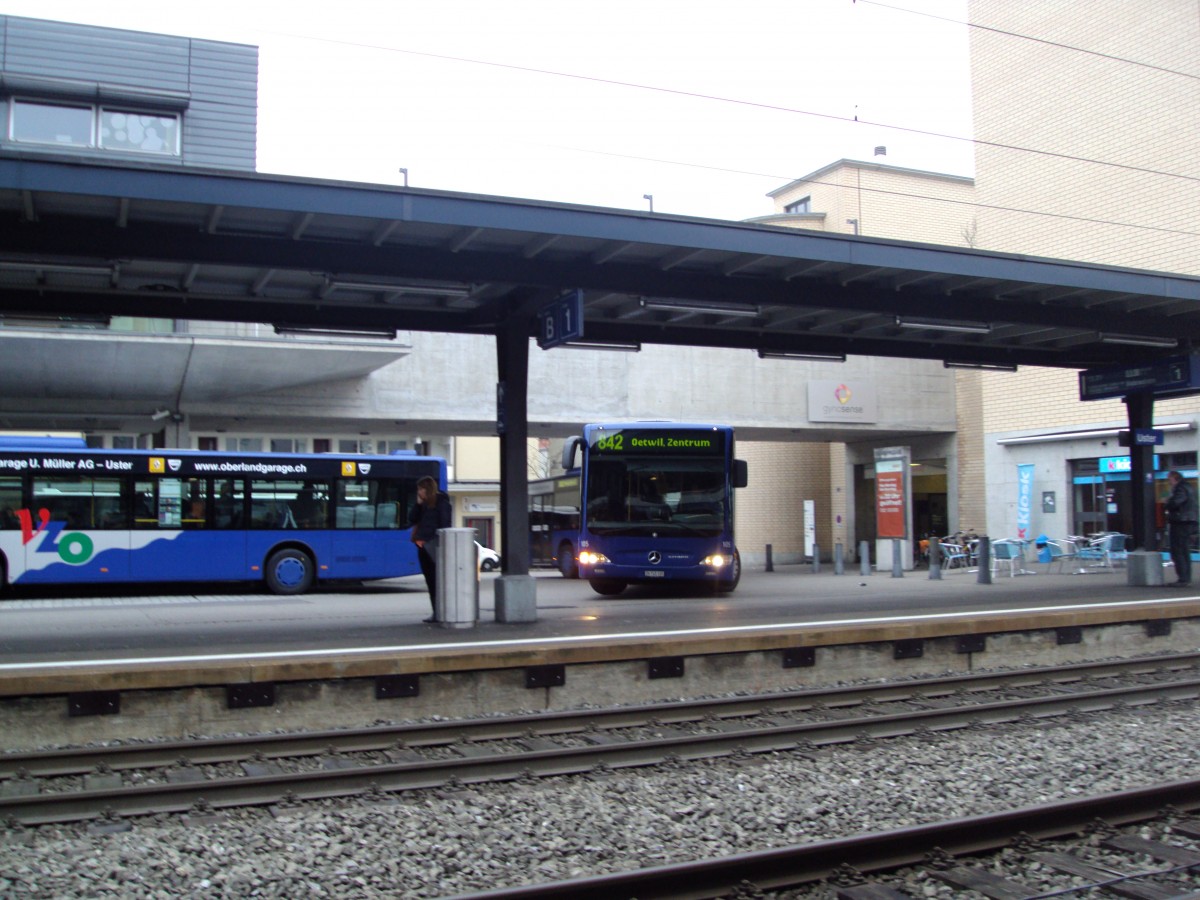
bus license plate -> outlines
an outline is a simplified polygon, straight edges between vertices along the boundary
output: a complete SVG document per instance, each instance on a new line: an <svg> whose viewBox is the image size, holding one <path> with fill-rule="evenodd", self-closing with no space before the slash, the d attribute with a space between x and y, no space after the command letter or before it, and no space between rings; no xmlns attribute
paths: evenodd
<svg viewBox="0 0 1200 900"><path fill-rule="evenodd" d="M645 570L645 577L650 578L661 578L665 577L665 572L662 570Z"/></svg>

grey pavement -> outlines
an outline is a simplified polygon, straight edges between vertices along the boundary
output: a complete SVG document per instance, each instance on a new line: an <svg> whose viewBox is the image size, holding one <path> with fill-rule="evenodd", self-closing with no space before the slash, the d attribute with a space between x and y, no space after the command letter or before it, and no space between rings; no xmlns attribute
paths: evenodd
<svg viewBox="0 0 1200 900"><path fill-rule="evenodd" d="M494 621L494 574L484 575L479 586L480 622L474 629L450 629L421 623L431 608L420 576L358 585L328 585L300 597L278 597L244 586L213 586L165 591L160 587L121 593L10 592L0 606L0 664L42 661L140 659L208 654L313 651L388 646L412 647L476 641L492 644L540 638L660 633L688 629L718 629L806 622L834 622L876 617L1067 607L1156 599L1200 599L1197 592L1166 587L1130 587L1124 570L1089 569L1087 574L1049 573L1045 565L1033 564L1034 575L996 577L992 584L979 584L976 572L948 572L936 581L922 568L895 578L890 572L834 574L828 565L817 575L807 566L780 566L773 572L746 570L737 591L682 590L669 584L632 587L614 598L597 594L583 581L562 579L557 573L535 572L539 618L532 624L501 624Z"/></svg>

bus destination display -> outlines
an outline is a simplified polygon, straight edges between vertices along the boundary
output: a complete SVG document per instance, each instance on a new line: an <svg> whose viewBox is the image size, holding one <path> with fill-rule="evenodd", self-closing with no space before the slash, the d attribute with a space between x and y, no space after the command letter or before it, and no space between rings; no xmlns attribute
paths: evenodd
<svg viewBox="0 0 1200 900"><path fill-rule="evenodd" d="M618 431L604 432L593 432L590 436L592 453L597 454L702 454L722 455L724 445L720 432L702 433L694 431L648 430L623 429Z"/></svg>

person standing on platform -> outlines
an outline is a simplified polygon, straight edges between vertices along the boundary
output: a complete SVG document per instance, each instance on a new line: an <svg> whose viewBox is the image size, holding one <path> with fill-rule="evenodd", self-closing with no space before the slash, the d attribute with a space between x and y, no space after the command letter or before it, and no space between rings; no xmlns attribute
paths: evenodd
<svg viewBox="0 0 1200 900"><path fill-rule="evenodd" d="M1170 530L1169 539L1170 554L1177 574L1176 586L1189 586L1191 582L1191 546L1197 531L1198 508L1195 492L1179 472L1172 469L1167 476L1167 482L1170 489L1170 493L1164 505Z"/></svg>
<svg viewBox="0 0 1200 900"><path fill-rule="evenodd" d="M409 522L412 527L412 541L416 544L420 566L428 588L433 614L422 621L429 623L437 623L436 576L436 561L438 530L452 525L452 511L449 496L439 490L437 481L432 476L424 476L417 481L417 502L410 511Z"/></svg>

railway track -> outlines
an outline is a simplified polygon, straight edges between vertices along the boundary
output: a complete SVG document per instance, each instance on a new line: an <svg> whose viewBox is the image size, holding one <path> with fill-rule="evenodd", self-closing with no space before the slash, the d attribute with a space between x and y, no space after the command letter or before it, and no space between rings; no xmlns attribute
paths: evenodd
<svg viewBox="0 0 1200 900"><path fill-rule="evenodd" d="M558 882L458 895L452 900L558 900L611 900L635 896L639 900L767 896L767 891L782 891L778 897L835 896L841 900L896 900L934 894L910 888L926 880L998 900L1081 896L1093 891L1139 900L1200 897L1200 820L1180 817L1180 812L1200 810L1200 780L1190 780L999 813L707 860ZM1147 838L1136 831L1120 833L1119 826L1162 819L1169 806L1170 839ZM999 867L980 855L1008 849L1009 858ZM1051 840L1093 833L1097 839L1050 845ZM872 877L916 865L920 872L890 878ZM822 886L821 894L787 891L801 886ZM1038 872L1037 884L1023 877L1030 870Z"/></svg>
<svg viewBox="0 0 1200 900"><path fill-rule="evenodd" d="M1014 723L1043 726L1120 707L1195 700L1200 694L1200 653L1151 658L669 704L320 732L0 754L0 822L30 825L104 818L111 822L146 814L278 804L287 801L344 797L611 770L662 763L779 752L822 753L837 745Z"/></svg>

